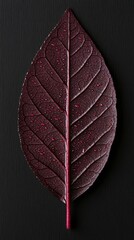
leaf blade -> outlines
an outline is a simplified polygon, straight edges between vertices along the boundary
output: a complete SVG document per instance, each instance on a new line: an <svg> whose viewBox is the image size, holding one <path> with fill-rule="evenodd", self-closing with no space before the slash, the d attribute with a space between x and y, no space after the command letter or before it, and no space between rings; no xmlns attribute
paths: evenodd
<svg viewBox="0 0 134 240"><path fill-rule="evenodd" d="M112 79L102 56L95 46L91 39L84 30L74 16L71 10L67 10L58 24L49 35L36 55L30 67L25 79L20 100L19 111L19 131L22 148L29 164L42 183L67 205L67 228L70 228L70 201L83 194L94 182L104 167L107 161L115 134L117 114L116 111L116 97Z"/></svg>

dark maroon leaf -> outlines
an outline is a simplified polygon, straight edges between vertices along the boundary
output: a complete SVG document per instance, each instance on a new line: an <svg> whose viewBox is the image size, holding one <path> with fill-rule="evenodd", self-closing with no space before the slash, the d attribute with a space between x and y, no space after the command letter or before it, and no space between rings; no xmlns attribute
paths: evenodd
<svg viewBox="0 0 134 240"><path fill-rule="evenodd" d="M103 168L108 158L112 142L114 138L116 125L116 101L115 92L111 76L100 53L90 38L75 18L71 10L67 10L58 24L45 41L36 55L26 75L20 100L19 113L19 132L23 151L29 164L40 181L62 201L66 203L67 215L67 228L70 228L70 198L74 200L88 189L94 182Z"/></svg>

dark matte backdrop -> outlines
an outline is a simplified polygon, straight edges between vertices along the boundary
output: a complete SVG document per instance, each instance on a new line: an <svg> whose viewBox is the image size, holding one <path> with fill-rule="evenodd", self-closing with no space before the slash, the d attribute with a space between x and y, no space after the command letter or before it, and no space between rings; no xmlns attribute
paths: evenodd
<svg viewBox="0 0 134 240"><path fill-rule="evenodd" d="M0 0L0 240L111 240L134 240L134 147L133 143L134 129L134 117L133 117L134 105L134 4L133 0L53 0ZM55 25L67 7L72 8L81 23L90 35L103 55L113 77L118 99L118 125L116 137L110 156L108 163L93 187L81 197L73 203L72 215L73 229L69 233L65 229L65 206L38 182L26 162L20 148L17 130L17 112L20 93L24 77L32 59L42 43L48 34Z"/></svg>

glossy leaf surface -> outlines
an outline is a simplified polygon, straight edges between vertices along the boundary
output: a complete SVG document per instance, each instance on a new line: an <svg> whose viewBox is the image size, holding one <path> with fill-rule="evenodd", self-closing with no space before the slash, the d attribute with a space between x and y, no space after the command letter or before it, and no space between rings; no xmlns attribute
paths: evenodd
<svg viewBox="0 0 134 240"><path fill-rule="evenodd" d="M87 190L94 182L103 168L108 158L112 142L114 138L116 125L116 101L115 92L111 76L100 53L95 46L91 39L78 22L71 11L67 10L57 25L44 42L34 59L25 78L20 100L19 113L19 130L22 148L29 164L37 177L38 177L45 187L49 188L58 198L69 205L71 199L75 199Z"/></svg>

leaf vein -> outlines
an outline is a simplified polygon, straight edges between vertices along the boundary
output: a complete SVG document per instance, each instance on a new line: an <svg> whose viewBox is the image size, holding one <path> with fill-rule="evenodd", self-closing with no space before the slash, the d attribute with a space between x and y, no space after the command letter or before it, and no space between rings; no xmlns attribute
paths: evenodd
<svg viewBox="0 0 134 240"><path fill-rule="evenodd" d="M64 81L59 75L57 71L55 69L51 64L49 60L48 61L47 57L45 57L46 60L49 65L53 70L58 77L66 87L67 87L66 83Z"/></svg>
<svg viewBox="0 0 134 240"><path fill-rule="evenodd" d="M91 106L82 114L76 119L73 121L72 121L71 125L72 125L82 118L85 114L91 110L101 97L106 90L108 86L110 81L108 81L104 89L103 90L98 96Z"/></svg>
<svg viewBox="0 0 134 240"><path fill-rule="evenodd" d="M82 172L73 180L72 185L80 178L83 174L84 173L97 161L101 159L103 157L104 157L107 152L106 152L101 156L100 156L97 158L91 163L86 166L86 168L84 168ZM98 172L92 171L90 172L95 172L93 173L98 174Z"/></svg>
<svg viewBox="0 0 134 240"><path fill-rule="evenodd" d="M66 168L65 167L63 164L56 156L52 151L44 142L45 141L41 141L43 140L35 133L37 132L34 132L32 128L28 125L26 121L25 122L26 126L30 129L30 131L43 143L38 145L45 145L45 146L48 150L55 158L60 164L62 167L62 168ZM23 112L24 117L25 119L25 116ZM27 144L30 145L32 144ZM35 145L37 145L36 143Z"/></svg>
<svg viewBox="0 0 134 240"><path fill-rule="evenodd" d="M76 140L76 136L77 137L82 133L89 127L93 125L92 124L102 116L103 116L104 113L111 107L113 103L111 103L109 107L108 107L98 116L92 121L82 129L81 130L79 133L74 136L71 140L72 142L75 138ZM91 110L91 109L90 108L90 110Z"/></svg>
<svg viewBox="0 0 134 240"><path fill-rule="evenodd" d="M61 182L65 185L64 181L62 179L51 167L47 165L42 161L40 160L36 157L35 156L30 150L28 146L28 150L36 160L42 164L54 173L61 181ZM44 179L46 179L45 177Z"/></svg>
<svg viewBox="0 0 134 240"><path fill-rule="evenodd" d="M97 143L98 143L99 140L107 133L112 129L113 125L112 123L112 127L111 125L109 129L108 127L108 130L103 132L104 133L100 135L98 139L97 137L97 140L90 145L86 150L83 154L83 151L80 155L79 153L79 156L75 158L72 162L72 163L76 162L79 158L83 157L87 152L88 151Z"/></svg>
<svg viewBox="0 0 134 240"><path fill-rule="evenodd" d="M44 86L42 84L36 74L35 76L36 78L39 83L42 87L45 92L46 90L46 92L50 97L52 100L56 105L60 110L61 108L61 111L66 112L65 109L64 109L60 106L58 104L50 94L49 92L48 94L48 92Z"/></svg>
<svg viewBox="0 0 134 240"><path fill-rule="evenodd" d="M80 51L83 46L85 42L85 36L83 40L83 41L77 49L71 54L70 55L71 57L75 55L78 51Z"/></svg>
<svg viewBox="0 0 134 240"><path fill-rule="evenodd" d="M91 47L91 53L90 54L85 60L78 70L71 75L71 78L77 75L84 66L88 60L89 60L92 55L93 49L92 45Z"/></svg>
<svg viewBox="0 0 134 240"><path fill-rule="evenodd" d="M81 92L82 94L91 84L96 78L99 74L101 70L101 66L98 71L96 73L92 78L90 82L79 92L71 99L71 102L76 99L80 94L81 96Z"/></svg>
<svg viewBox="0 0 134 240"><path fill-rule="evenodd" d="M28 91L28 88L26 87L27 88L27 92L29 97L33 104L42 116L55 128L60 135L64 141L65 143L66 141L66 140L64 136L60 131L52 122L52 121L43 114L42 113L39 108L35 103L31 97Z"/></svg>

